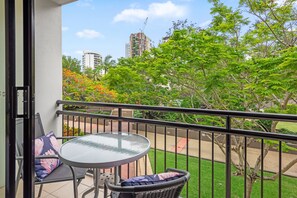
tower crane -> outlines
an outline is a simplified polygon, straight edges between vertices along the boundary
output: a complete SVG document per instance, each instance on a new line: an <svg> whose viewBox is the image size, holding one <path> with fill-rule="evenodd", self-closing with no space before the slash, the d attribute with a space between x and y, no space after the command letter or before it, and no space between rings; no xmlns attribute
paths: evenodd
<svg viewBox="0 0 297 198"><path fill-rule="evenodd" d="M144 31L146 27L148 19L148 17L146 17L146 18L143 25L142 29L139 30L141 31L139 32L144 33Z"/></svg>
<svg viewBox="0 0 297 198"><path fill-rule="evenodd" d="M138 55L141 55L144 50L145 46L144 48L144 41L145 43L144 39L145 39L144 35L144 31L146 27L148 19L148 17L146 17L146 18L143 25L142 29L140 29L140 46L141 48L139 52L141 53Z"/></svg>

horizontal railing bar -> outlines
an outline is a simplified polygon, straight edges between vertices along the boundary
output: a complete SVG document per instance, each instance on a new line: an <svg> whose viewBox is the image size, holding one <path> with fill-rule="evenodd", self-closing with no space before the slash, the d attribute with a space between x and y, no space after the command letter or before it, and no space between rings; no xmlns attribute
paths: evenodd
<svg viewBox="0 0 297 198"><path fill-rule="evenodd" d="M264 113L256 112L231 111L221 110L202 109L194 108L190 108L168 107L155 106L143 105L128 104L114 103L91 102L74 101L71 101L57 100L56 104L59 105L65 105L86 106L90 106L107 107L116 108L135 109L140 110L161 111L181 113L201 114L205 115L228 116L240 118L261 119L269 119L279 121L296 122L297 120L297 115L283 114Z"/></svg>
<svg viewBox="0 0 297 198"><path fill-rule="evenodd" d="M257 131L249 130L237 129L233 129L227 130L226 128L210 126L201 125L184 123L176 122L164 121L160 120L146 119L137 118L123 117L114 116L110 115L96 114L87 113L70 111L63 111L60 110L56 111L57 116L58 115L65 115L80 116L94 118L100 118L116 120L121 121L132 122L145 123L149 124L158 125L169 126L173 128L177 127L178 128L182 128L196 130L200 130L210 132L214 132L235 135L240 135L250 137L263 138L279 140L288 141L296 141L297 143L297 136L288 134L283 134L268 132Z"/></svg>

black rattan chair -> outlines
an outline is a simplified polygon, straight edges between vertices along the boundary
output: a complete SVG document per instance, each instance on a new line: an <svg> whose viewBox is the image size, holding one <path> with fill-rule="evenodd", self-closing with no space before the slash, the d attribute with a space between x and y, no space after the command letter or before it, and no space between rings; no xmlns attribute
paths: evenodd
<svg viewBox="0 0 297 198"><path fill-rule="evenodd" d="M73 176L71 168L68 165L62 164L52 172L42 181L35 180L35 184L40 186L38 197L40 197L42 192L43 186L43 184L45 184L57 182L69 181L73 180ZM16 190L18 187L19 182L22 177L23 165L23 119L18 119L16 122L16 127L17 135L16 133L17 156L16 158L18 162L18 169L16 181ZM40 116L39 114L36 114L35 119L35 137L37 138L42 136L45 135ZM74 182L73 181L74 189L78 190L77 189L77 187L80 183L85 177L85 176L87 169L81 168L77 168L73 167L73 172L74 170L77 180L77 185L76 187ZM48 156L39 156L35 158L37 159L54 158L58 158L58 156L56 155L50 155L52 156L46 155ZM57 139L70 139L74 137L60 137L62 138L57 137Z"/></svg>
<svg viewBox="0 0 297 198"><path fill-rule="evenodd" d="M111 191L110 196L113 198L123 197L132 198L178 198L181 192L183 187L187 182L190 178L190 173L186 171L182 170L168 168L166 171L167 173L168 171L177 172L183 174L183 176L177 179L155 184L150 184L134 186L123 186L115 185L107 181L105 182L104 197L105 198L109 197L108 196L108 190L110 190Z"/></svg>

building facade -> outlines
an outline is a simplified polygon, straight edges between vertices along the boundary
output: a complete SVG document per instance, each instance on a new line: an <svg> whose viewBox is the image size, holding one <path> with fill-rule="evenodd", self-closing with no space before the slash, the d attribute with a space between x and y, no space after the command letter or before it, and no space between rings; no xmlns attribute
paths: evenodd
<svg viewBox="0 0 297 198"><path fill-rule="evenodd" d="M140 56L142 55L144 51L152 49L151 48L151 41L144 33L140 32L140 33L131 34L130 37L130 55L131 57Z"/></svg>
<svg viewBox="0 0 297 198"><path fill-rule="evenodd" d="M131 57L130 50L130 43L126 43L125 46L125 57L127 58Z"/></svg>
<svg viewBox="0 0 297 198"><path fill-rule="evenodd" d="M84 68L90 68L94 69L96 66L101 64L102 62L102 57L99 53L88 51L84 51L83 53L82 60L82 64Z"/></svg>

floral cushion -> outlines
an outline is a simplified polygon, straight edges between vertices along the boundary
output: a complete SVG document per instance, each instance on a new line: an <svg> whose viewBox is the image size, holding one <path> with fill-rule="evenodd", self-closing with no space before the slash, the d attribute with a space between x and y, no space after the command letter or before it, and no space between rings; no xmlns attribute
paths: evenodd
<svg viewBox="0 0 297 198"><path fill-rule="evenodd" d="M49 155L54 155L58 154L58 151L60 147L60 145L55 136L53 132L51 132L47 134L47 135L39 137L40 138L35 139L35 158L36 156ZM51 158L49 159L35 159L35 171L37 179L37 180L41 181L60 165L61 163L59 159Z"/></svg>

